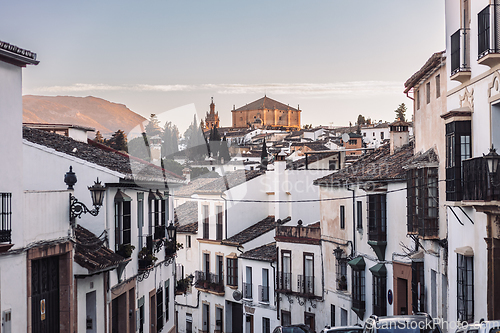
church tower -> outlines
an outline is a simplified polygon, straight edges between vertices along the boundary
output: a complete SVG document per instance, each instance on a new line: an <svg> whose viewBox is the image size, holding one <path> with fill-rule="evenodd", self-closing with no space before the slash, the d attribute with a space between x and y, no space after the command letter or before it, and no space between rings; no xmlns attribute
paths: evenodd
<svg viewBox="0 0 500 333"><path fill-rule="evenodd" d="M215 105L213 101L213 96L211 102L210 107L210 111L206 113L205 123L205 127L206 129L219 128L220 124L219 123L219 119L218 112L215 112Z"/></svg>

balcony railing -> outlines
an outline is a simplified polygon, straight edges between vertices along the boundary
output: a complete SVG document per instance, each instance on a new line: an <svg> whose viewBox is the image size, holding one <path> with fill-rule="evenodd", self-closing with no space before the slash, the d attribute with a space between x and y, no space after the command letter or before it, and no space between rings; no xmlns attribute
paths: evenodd
<svg viewBox="0 0 500 333"><path fill-rule="evenodd" d="M0 230L0 243L11 243L11 230Z"/></svg>
<svg viewBox="0 0 500 333"><path fill-rule="evenodd" d="M309 295L313 295L314 293L314 276L310 276L298 275L298 289L300 293Z"/></svg>
<svg viewBox="0 0 500 333"><path fill-rule="evenodd" d="M195 287L197 288L204 289L220 293L224 292L224 284L223 277L219 275L208 273L208 276L205 272L199 271L195 271Z"/></svg>
<svg viewBox="0 0 500 333"><path fill-rule="evenodd" d="M277 283L278 289L282 292L291 292L292 290L292 285L291 283L292 279L292 275L291 273L279 272L279 273L277 277Z"/></svg>
<svg viewBox="0 0 500 333"><path fill-rule="evenodd" d="M451 37L451 75L464 71L470 71L469 60L469 54L468 45L470 30L463 28L456 31Z"/></svg>
<svg viewBox="0 0 500 333"><path fill-rule="evenodd" d="M259 285L259 302L269 302L269 286L265 286Z"/></svg>
<svg viewBox="0 0 500 333"><path fill-rule="evenodd" d="M250 283L243 283L243 297L247 299L251 299L253 298L252 291L252 284Z"/></svg>
<svg viewBox="0 0 500 333"><path fill-rule="evenodd" d="M366 305L365 306L365 301L364 301L357 299L352 299L352 308L364 310Z"/></svg>
<svg viewBox="0 0 500 333"><path fill-rule="evenodd" d="M500 188L494 188L491 184L488 172L487 164L486 160L481 157L468 159L463 161L463 200L483 200L487 201L494 200L500 200ZM498 183L500 179L498 172L493 178L493 182Z"/></svg>

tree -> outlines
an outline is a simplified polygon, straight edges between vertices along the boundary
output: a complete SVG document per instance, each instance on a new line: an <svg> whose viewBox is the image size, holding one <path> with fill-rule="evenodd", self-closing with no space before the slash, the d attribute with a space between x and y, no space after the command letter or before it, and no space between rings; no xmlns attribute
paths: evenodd
<svg viewBox="0 0 500 333"><path fill-rule="evenodd" d="M139 137L137 137L129 141L127 147L128 145L128 150L129 154L135 157L140 158L146 161L150 161L150 150L147 139L147 138L144 132L143 135Z"/></svg>
<svg viewBox="0 0 500 333"><path fill-rule="evenodd" d="M404 103L401 103L398 107L394 112L396 113L396 120L406 121L405 114L407 110L407 108Z"/></svg>
<svg viewBox="0 0 500 333"><path fill-rule="evenodd" d="M264 137L261 153L261 170L267 170L268 160L268 154L266 142L265 138Z"/></svg>
<svg viewBox="0 0 500 333"><path fill-rule="evenodd" d="M360 114L361 115L358 115L357 121L357 125L365 125L366 123L365 117L364 116Z"/></svg>
<svg viewBox="0 0 500 333"><path fill-rule="evenodd" d="M173 124L169 121L167 121L164 127L162 137L163 142L162 147L162 156L166 157L175 153L178 151L178 139L179 133L176 125Z"/></svg>
<svg viewBox="0 0 500 333"><path fill-rule="evenodd" d="M100 131L97 131L94 139L95 142L103 144L104 143L104 139Z"/></svg>
<svg viewBox="0 0 500 333"><path fill-rule="evenodd" d="M226 136L224 136L223 139L220 144L220 148L219 157L221 158L221 162L223 159L223 163L225 163L229 162L231 158L229 152L228 142L227 141Z"/></svg>
<svg viewBox="0 0 500 333"><path fill-rule="evenodd" d="M362 131L361 133L361 125L359 124L357 125L356 134L361 135Z"/></svg>
<svg viewBox="0 0 500 333"><path fill-rule="evenodd" d="M195 114L193 121L186 131L184 133L184 138L187 148L187 153L188 157L192 160L202 160L205 156L209 155L209 150L207 141L204 135L202 130L197 121Z"/></svg>
<svg viewBox="0 0 500 333"><path fill-rule="evenodd" d="M210 152L212 157L216 159L218 158L220 149L221 142L221 138L220 135L215 127L213 127L210 131L209 144Z"/></svg>
<svg viewBox="0 0 500 333"><path fill-rule="evenodd" d="M128 151L127 146L127 137L123 130L117 130L107 142L107 145L112 148L120 151L124 151L126 152Z"/></svg>
<svg viewBox="0 0 500 333"><path fill-rule="evenodd" d="M156 135L160 135L162 132L162 130L159 124L160 124L159 120L157 118L156 114L151 114L150 117L150 119L148 123L145 128L145 131L148 137L150 138Z"/></svg>

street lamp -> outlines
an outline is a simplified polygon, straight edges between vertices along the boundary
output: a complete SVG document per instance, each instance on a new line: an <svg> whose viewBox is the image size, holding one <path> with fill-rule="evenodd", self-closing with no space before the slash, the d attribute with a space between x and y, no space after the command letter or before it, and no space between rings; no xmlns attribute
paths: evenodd
<svg viewBox="0 0 500 333"><path fill-rule="evenodd" d="M500 157L496 152L496 150L493 145L490 149L488 154L486 155L483 154L483 159L485 159L487 163L488 171L491 185L495 187L497 187L500 185L499 181L495 182L495 177L497 173Z"/></svg>
<svg viewBox="0 0 500 333"><path fill-rule="evenodd" d="M176 232L177 226L176 228L172 222L170 222L169 226L165 229L167 229L167 233L168 237L171 242L174 242L174 246L176 242Z"/></svg>
<svg viewBox="0 0 500 333"><path fill-rule="evenodd" d="M105 187L102 184L97 177L97 181L95 181L93 186L87 187L91 193L92 203L94 207L92 210L88 209L86 205L81 202L79 202L77 198L70 193L70 222L74 225L74 221L77 217L80 218L82 214L90 213L93 216L97 216L99 212L99 209L102 205L105 191L106 191ZM77 182L76 174L72 171L72 167L70 165L70 170L65 175L64 181L68 185L68 189L73 189L73 185Z"/></svg>
<svg viewBox="0 0 500 333"><path fill-rule="evenodd" d="M342 256L344 252L344 250L339 247L341 246L337 246L337 248L333 250L334 255L337 260L341 260L342 258Z"/></svg>

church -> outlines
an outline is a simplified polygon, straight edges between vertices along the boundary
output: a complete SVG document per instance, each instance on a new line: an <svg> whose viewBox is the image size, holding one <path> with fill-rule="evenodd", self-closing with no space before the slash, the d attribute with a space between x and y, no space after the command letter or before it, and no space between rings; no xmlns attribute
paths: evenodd
<svg viewBox="0 0 500 333"><path fill-rule="evenodd" d="M244 128L248 127L261 128L269 127L274 128L300 129L301 119L300 121L301 110L298 108L294 108L272 99L266 96L237 109L232 109L232 128Z"/></svg>
<svg viewBox="0 0 500 333"><path fill-rule="evenodd" d="M206 113L205 122L205 127L206 129L219 128L220 126L220 122L218 114L218 112L215 112L215 105L213 101L213 96L211 102L210 107L210 111Z"/></svg>

